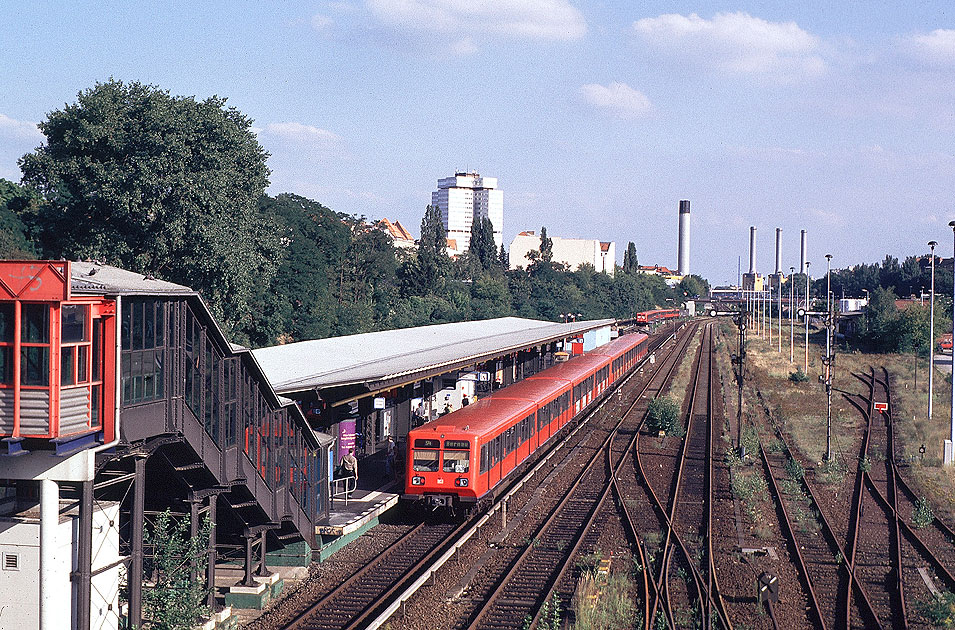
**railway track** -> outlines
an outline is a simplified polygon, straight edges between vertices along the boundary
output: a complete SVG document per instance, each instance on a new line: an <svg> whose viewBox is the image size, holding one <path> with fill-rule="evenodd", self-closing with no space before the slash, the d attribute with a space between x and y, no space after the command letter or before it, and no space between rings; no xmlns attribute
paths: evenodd
<svg viewBox="0 0 955 630"><path fill-rule="evenodd" d="M465 523L455 526L445 524L419 525L405 535L385 553L353 575L336 588L305 608L292 613L282 627L303 630L360 628L377 627L395 611L397 607L483 525L494 512L531 477L544 461L561 449L573 449L587 438L587 432L578 432L579 428L595 416L600 417L601 405L594 410L561 440L550 447L537 467L529 470L525 477L515 481L485 516L476 515ZM653 338L647 354L656 352L672 338L678 335L674 335ZM572 541L558 532L552 544L563 549ZM626 379L604 399L609 401L623 386ZM642 391L632 399L631 407L640 399ZM538 541L536 549L542 548ZM618 399L622 405L622 394Z"/></svg>
<svg viewBox="0 0 955 630"><path fill-rule="evenodd" d="M945 524L937 520L922 532L936 544L929 543L909 523L916 496L908 487L898 470L888 373L883 368L881 377L873 370L867 375L855 375L869 393L845 396L862 414L865 421L859 452L859 463L849 510L848 529L843 539L833 529L811 483L802 475L803 467L793 456L781 432L775 426L776 437L785 448L769 451L760 447L762 461L793 559L810 602L810 618L816 628L908 628L918 624L912 619L912 600L925 598L928 592L922 583L918 568L929 568L947 588L955 588L955 580L948 568L955 565L955 537ZM800 498L794 496L796 488L801 488L815 510L815 527L794 523L793 513L803 509ZM889 411L882 413L874 411L875 403L886 403ZM820 536L812 531L818 525Z"/></svg>
<svg viewBox="0 0 955 630"><path fill-rule="evenodd" d="M563 577L569 575L572 561L586 543L586 536L613 491L615 474L624 463L624 457L634 446L639 422L633 422L628 431L623 430L628 419L636 416L639 403L652 391L659 392L672 375L687 347L692 334L688 334L681 341L676 351L671 353L663 367L632 400L621 415L617 408L618 421L599 449L595 450L578 479L532 535L533 544L527 545L482 597L487 603L468 620L467 628L489 630L515 627L515 620L521 620L532 628L539 622L546 603ZM643 591L648 594L650 587L649 578L645 573ZM643 554L638 542L637 555Z"/></svg>

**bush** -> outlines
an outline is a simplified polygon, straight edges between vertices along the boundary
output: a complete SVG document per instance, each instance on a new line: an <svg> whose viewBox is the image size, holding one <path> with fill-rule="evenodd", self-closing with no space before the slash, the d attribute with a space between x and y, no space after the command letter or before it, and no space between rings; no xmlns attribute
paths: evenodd
<svg viewBox="0 0 955 630"><path fill-rule="evenodd" d="M683 428L679 420L680 409L676 402L667 397L653 399L648 406L647 424L649 429L654 432L664 431L667 435L675 435L679 436L683 435Z"/></svg>
<svg viewBox="0 0 955 630"><path fill-rule="evenodd" d="M789 380L794 383L800 383L807 382L809 379L807 375L803 372L801 368L797 368L796 371L789 374Z"/></svg>
<svg viewBox="0 0 955 630"><path fill-rule="evenodd" d="M934 520L934 515L931 507L926 497L922 496L916 501L916 505L912 515L912 524L917 529L921 529L930 525Z"/></svg>
<svg viewBox="0 0 955 630"><path fill-rule="evenodd" d="M935 626L941 628L955 628L955 594L944 590L938 597L935 597L928 601L922 601L918 602L918 607L921 613Z"/></svg>
<svg viewBox="0 0 955 630"><path fill-rule="evenodd" d="M787 472L787 473L792 480L799 481L803 479L805 475L805 470L799 462L792 458L787 460L785 467Z"/></svg>

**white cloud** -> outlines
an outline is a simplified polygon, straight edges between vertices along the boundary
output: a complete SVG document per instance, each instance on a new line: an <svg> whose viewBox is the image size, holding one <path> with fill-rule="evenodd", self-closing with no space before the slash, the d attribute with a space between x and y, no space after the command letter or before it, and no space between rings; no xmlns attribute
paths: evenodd
<svg viewBox="0 0 955 630"><path fill-rule="evenodd" d="M770 22L743 12L732 13L720 13L708 20L696 15L665 14L654 18L643 18L633 23L633 30L651 46L703 65L714 65L719 71L736 74L765 74L787 79L820 74L827 66L819 54L819 38L805 31L794 22Z"/></svg>
<svg viewBox="0 0 955 630"><path fill-rule="evenodd" d="M955 30L947 29L936 29L930 33L910 36L905 42L910 52L917 58L932 65L955 66Z"/></svg>
<svg viewBox="0 0 955 630"><path fill-rule="evenodd" d="M471 38L492 36L541 40L563 40L578 39L586 33L587 25L583 15L566 0L367 0L367 6L373 16L381 25L394 30L408 32L431 38L438 34L449 40L452 51L468 54L476 49Z"/></svg>
<svg viewBox="0 0 955 630"><path fill-rule="evenodd" d="M311 19L311 27L317 31L324 31L329 28L334 24L333 18L322 14L314 14Z"/></svg>
<svg viewBox="0 0 955 630"><path fill-rule="evenodd" d="M36 123L17 120L0 113L0 134L12 138L33 141L43 141L45 138L38 128Z"/></svg>
<svg viewBox="0 0 955 630"><path fill-rule="evenodd" d="M302 143L326 145L340 141L341 137L330 131L313 126L295 122L268 123L260 133L269 135L289 141Z"/></svg>
<svg viewBox="0 0 955 630"><path fill-rule="evenodd" d="M647 115L651 111L652 106L648 98L641 92L632 88L625 83L613 82L606 86L598 84L585 84L579 89L585 102L597 108L608 112L620 118L634 118Z"/></svg>

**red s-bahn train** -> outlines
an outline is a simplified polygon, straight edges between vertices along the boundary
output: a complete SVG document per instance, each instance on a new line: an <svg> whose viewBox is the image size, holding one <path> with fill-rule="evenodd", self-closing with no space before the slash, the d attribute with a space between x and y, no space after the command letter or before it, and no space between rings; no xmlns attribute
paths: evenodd
<svg viewBox="0 0 955 630"><path fill-rule="evenodd" d="M673 319L680 317L680 309L656 309L654 310L642 312L635 315L635 322L639 324L651 324L659 321Z"/></svg>
<svg viewBox="0 0 955 630"><path fill-rule="evenodd" d="M570 421L579 415L647 354L648 335L636 333L622 336L585 354L556 365L456 411L409 431L403 500L410 502L425 502L431 507L470 507L482 498L491 495L509 475Z"/></svg>

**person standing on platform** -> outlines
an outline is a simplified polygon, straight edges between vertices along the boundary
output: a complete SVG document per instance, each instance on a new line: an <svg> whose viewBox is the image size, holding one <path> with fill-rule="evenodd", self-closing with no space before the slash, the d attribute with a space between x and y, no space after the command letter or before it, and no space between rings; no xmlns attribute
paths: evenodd
<svg viewBox="0 0 955 630"><path fill-rule="evenodd" d="M423 403L419 403L418 407L414 410L413 415L413 427L417 427L420 426L426 422L426 414Z"/></svg>
<svg viewBox="0 0 955 630"><path fill-rule="evenodd" d="M385 480L389 481L395 478L395 471L396 449L395 443L393 438L390 435L387 440L387 448L385 460Z"/></svg>
<svg viewBox="0 0 955 630"><path fill-rule="evenodd" d="M357 483L358 469L358 460L353 454L353 449L349 449L347 454L342 458L340 466L343 478L354 477Z"/></svg>
<svg viewBox="0 0 955 630"><path fill-rule="evenodd" d="M462 407L466 407L471 403L467 394L462 395Z"/></svg>

